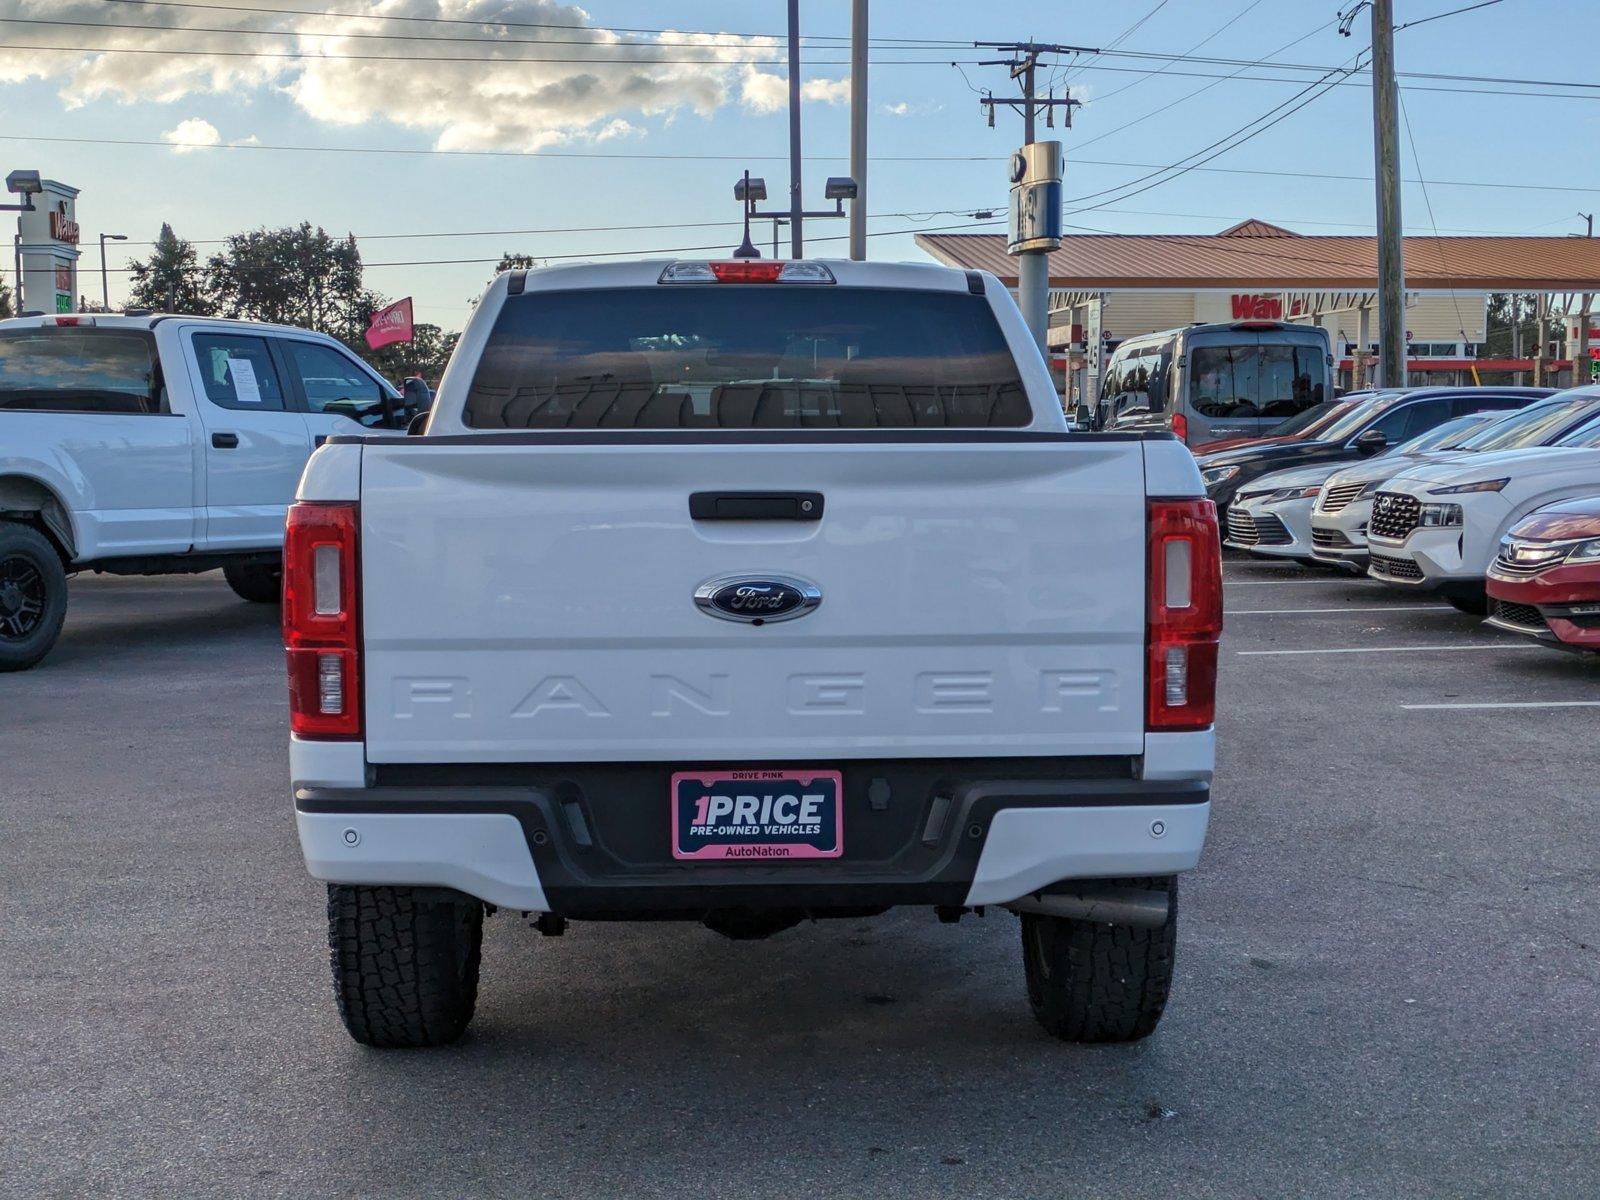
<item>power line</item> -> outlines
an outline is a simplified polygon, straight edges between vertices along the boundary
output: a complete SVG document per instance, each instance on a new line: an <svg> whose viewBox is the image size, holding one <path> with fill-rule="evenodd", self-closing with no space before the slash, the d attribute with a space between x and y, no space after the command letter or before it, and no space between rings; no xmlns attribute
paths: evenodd
<svg viewBox="0 0 1600 1200"><path fill-rule="evenodd" d="M1397 32L1433 21L1491 6L1502 2L1502 0L1481 0L1481 2L1404 23L1396 26L1394 31Z"/></svg>
<svg viewBox="0 0 1600 1200"><path fill-rule="evenodd" d="M555 254L539 254L531 256L544 261L564 261L619 257L646 259L658 256L709 251L731 253L730 248L724 242L712 244L609 251L592 251ZM501 255L496 257L363 262L363 269L376 268L482 265L500 263ZM1006 223L1005 217L987 220L973 221L927 229L905 229L870 231L867 237L886 237L980 228ZM848 240L848 233L807 239L813 242L835 242ZM120 273L130 271L130 267L114 267L107 270Z"/></svg>
<svg viewBox="0 0 1600 1200"><path fill-rule="evenodd" d="M1136 86L1140 81L1164 73L1167 67L1190 55L1195 51L1207 44L1260 5L1265 0L1251 0L1245 7L1200 41L1196 43L1183 55L1174 56L1166 61L1164 65L1148 71L1121 87L1099 96L1094 97L1086 103L1097 103L1111 98Z"/></svg>
<svg viewBox="0 0 1600 1200"><path fill-rule="evenodd" d="M1131 197L1170 181L1246 142L1264 132L1327 92L1325 88L1300 104L1295 103L1313 91L1323 81L1319 80L1303 88L1300 92L1198 150L1143 176L1116 186L1067 200L1066 204L1074 204L1155 180L1144 187L1139 187L1104 203L1114 203ZM1261 126L1234 143L1234 139L1257 125ZM1076 212L1101 207L1093 204L1086 209L1070 210ZM1168 179L1156 179L1169 172L1173 172ZM1199 159L1197 163L1189 164L1190 159ZM1208 158L1199 157L1213 151ZM1359 52L1353 60L1359 62ZM1262 125L1269 117L1273 119Z"/></svg>
<svg viewBox="0 0 1600 1200"><path fill-rule="evenodd" d="M1220 79L1203 86L1137 118L1078 143L1077 148L1090 145L1152 118L1218 85L1224 80ZM1233 75L1223 78L1232 78L1240 74L1250 66L1265 65L1269 59L1320 32L1333 22L1322 22L1304 34L1272 51L1261 59L1241 67Z"/></svg>
<svg viewBox="0 0 1600 1200"><path fill-rule="evenodd" d="M0 140L42 144L123 146L212 151L253 151L350 155L512 158L587 159L607 161L732 162L787 161L787 155L761 152L718 154L540 150L458 149L428 147L321 146L298 144L258 143L218 144L150 139L25 135L0 132ZM1371 175L1256 168L1195 166L1189 169L1197 173L1371 183ZM1493 181L1432 179L1428 185L1502 190L1559 192L1585 195L1600 192L1600 184L1583 185ZM925 163L992 163L1004 161L1007 155L972 154L964 155L897 155L873 156L876 162ZM1122 160L1098 160L1073 157L1075 165L1163 171L1174 165ZM806 155L807 162L838 163L845 155ZM1403 183L1418 184L1417 179L1402 179Z"/></svg>

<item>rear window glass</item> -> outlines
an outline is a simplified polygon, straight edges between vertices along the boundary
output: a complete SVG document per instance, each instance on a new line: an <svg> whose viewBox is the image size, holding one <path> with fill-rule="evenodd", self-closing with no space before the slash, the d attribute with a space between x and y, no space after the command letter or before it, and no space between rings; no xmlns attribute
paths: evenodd
<svg viewBox="0 0 1600 1200"><path fill-rule="evenodd" d="M1280 418L1294 415L1329 398L1325 395L1326 351L1322 346L1271 342L1257 345L1202 346L1194 350L1191 394L1194 408L1203 416L1217 418Z"/></svg>
<svg viewBox="0 0 1600 1200"><path fill-rule="evenodd" d="M1523 448L1543 444L1568 427L1585 412L1594 410L1592 399L1536 405L1514 412L1494 422L1489 428L1462 440L1460 448L1482 452Z"/></svg>
<svg viewBox="0 0 1600 1200"><path fill-rule="evenodd" d="M144 331L45 327L0 331L0 409L145 414L165 412L164 399L150 335Z"/></svg>
<svg viewBox="0 0 1600 1200"><path fill-rule="evenodd" d="M478 429L603 428L806 428L1019 427L1030 423L1031 411L1013 358L985 298L962 293L808 285L662 285L656 287L538 292L508 298L489 338L467 397L463 422Z"/></svg>

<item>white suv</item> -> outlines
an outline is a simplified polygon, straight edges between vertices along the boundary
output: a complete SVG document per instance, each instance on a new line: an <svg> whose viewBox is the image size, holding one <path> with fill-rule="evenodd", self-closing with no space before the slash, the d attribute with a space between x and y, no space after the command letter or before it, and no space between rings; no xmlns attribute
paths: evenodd
<svg viewBox="0 0 1600 1200"><path fill-rule="evenodd" d="M1267 475L1239 492L1229 511L1229 534L1223 544L1259 556L1288 558L1308 562L1314 559L1313 511L1329 477L1340 472L1341 465L1324 463ZM1455 444L1501 413L1485 410L1454 418L1377 457L1371 465L1383 464L1381 479L1398 474L1414 463L1417 457L1435 448ZM1246 530L1253 540L1234 540L1234 530Z"/></svg>
<svg viewBox="0 0 1600 1200"><path fill-rule="evenodd" d="M1409 462L1387 455L1348 466L1329 476L1318 495L1311 517L1312 553L1317 560L1365 571L1369 562L1367 532L1375 496L1391 478L1428 466L1454 464L1464 467L1478 455L1552 444L1600 415L1600 389L1583 388L1566 391L1507 414L1491 414L1495 419L1487 426L1429 450L1417 461Z"/></svg>
<svg viewBox="0 0 1600 1200"><path fill-rule="evenodd" d="M1475 456L1470 463L1447 463L1422 467L1389 482L1375 495L1368 537L1370 548L1370 576L1400 586L1438 591L1463 611L1484 611L1484 577L1508 528L1536 508L1561 500L1594 493L1600 486L1600 420L1594 420L1554 445Z"/></svg>

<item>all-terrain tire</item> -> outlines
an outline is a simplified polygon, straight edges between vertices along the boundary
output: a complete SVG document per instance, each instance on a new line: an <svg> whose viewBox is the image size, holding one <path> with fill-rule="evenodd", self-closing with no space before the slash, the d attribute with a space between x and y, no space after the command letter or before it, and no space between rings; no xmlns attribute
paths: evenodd
<svg viewBox="0 0 1600 1200"><path fill-rule="evenodd" d="M232 565L223 567L225 578L230 587L240 598L254 603L277 604L281 602L282 584L282 570L280 565Z"/></svg>
<svg viewBox="0 0 1600 1200"><path fill-rule="evenodd" d="M1485 591L1480 590L1475 592L1446 594L1445 598L1452 606L1462 613L1475 616L1486 616L1489 610L1489 601Z"/></svg>
<svg viewBox="0 0 1600 1200"><path fill-rule="evenodd" d="M1092 1043L1131 1042L1148 1036L1157 1027L1169 995L1175 958L1177 911L1176 877L1110 880L1122 886L1168 891L1170 899L1169 920L1160 929L1141 928L1033 914L1021 914L1022 945L1028 996L1034 1015L1045 1030L1062 1040Z"/></svg>
<svg viewBox="0 0 1600 1200"><path fill-rule="evenodd" d="M0 672L30 669L43 659L58 639L67 609L67 581L63 562L54 545L37 528L14 521L0 521Z"/></svg>
<svg viewBox="0 0 1600 1200"><path fill-rule="evenodd" d="M329 946L334 985L340 1015L350 1035L360 1043L383 1048L440 1046L456 1041L466 1029L476 1006L484 906L468 897L432 889L328 885Z"/></svg>

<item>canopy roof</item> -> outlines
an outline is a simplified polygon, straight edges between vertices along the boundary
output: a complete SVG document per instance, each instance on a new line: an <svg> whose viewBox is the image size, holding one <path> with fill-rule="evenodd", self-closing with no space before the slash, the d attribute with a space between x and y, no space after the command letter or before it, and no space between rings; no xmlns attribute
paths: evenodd
<svg viewBox="0 0 1600 1200"><path fill-rule="evenodd" d="M1070 235L1049 257L1050 287L1075 291L1134 289L1188 290L1345 291L1371 290L1376 284L1376 238L1364 236L1302 236L1259 220L1246 220L1216 235ZM1404 238L1406 287L1412 291L1600 292L1600 239L1571 237L1419 236ZM990 271L1014 287L1017 261L1007 253L1004 234L917 234L916 244L944 265Z"/></svg>

